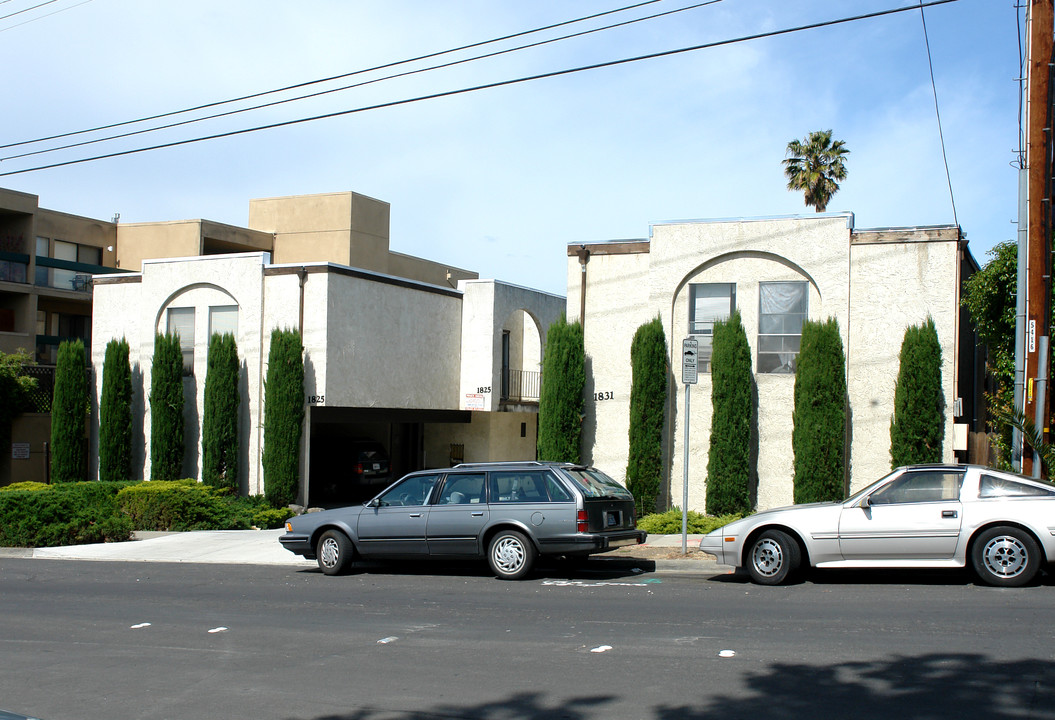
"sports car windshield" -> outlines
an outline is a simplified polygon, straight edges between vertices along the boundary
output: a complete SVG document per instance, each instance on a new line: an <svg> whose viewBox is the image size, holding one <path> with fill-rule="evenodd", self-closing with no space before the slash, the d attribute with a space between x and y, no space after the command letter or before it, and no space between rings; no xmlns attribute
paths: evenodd
<svg viewBox="0 0 1055 720"><path fill-rule="evenodd" d="M606 498L633 499L632 494L624 487L601 471L594 469L566 469L567 474L573 478L587 497L596 498Z"/></svg>

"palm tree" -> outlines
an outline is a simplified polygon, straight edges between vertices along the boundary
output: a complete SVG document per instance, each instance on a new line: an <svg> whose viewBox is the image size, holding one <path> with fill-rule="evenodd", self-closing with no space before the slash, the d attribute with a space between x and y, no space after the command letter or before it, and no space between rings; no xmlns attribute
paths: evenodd
<svg viewBox="0 0 1055 720"><path fill-rule="evenodd" d="M831 198L839 188L838 181L846 179L847 173L843 158L849 151L842 140L832 141L832 129L822 131L814 131L807 136L804 142L796 139L789 142L786 151L786 158L783 162L785 175L788 179L788 190L804 190L805 205L815 207L817 212L824 212Z"/></svg>

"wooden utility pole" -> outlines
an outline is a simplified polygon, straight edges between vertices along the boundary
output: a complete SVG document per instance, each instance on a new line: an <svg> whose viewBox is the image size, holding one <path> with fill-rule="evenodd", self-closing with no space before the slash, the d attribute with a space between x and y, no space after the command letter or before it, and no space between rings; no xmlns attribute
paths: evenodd
<svg viewBox="0 0 1055 720"><path fill-rule="evenodd" d="M1051 86L1053 38L1055 34L1055 17L1052 0L1030 0L1027 31L1026 152L1027 184L1027 220L1025 338L1025 388L1023 414L1034 421L1046 440L1050 414L1048 407L1047 379L1049 371L1047 360L1050 323L1051 215L1052 135ZM1040 466L1035 466L1033 454L1024 451L1022 472L1039 476Z"/></svg>

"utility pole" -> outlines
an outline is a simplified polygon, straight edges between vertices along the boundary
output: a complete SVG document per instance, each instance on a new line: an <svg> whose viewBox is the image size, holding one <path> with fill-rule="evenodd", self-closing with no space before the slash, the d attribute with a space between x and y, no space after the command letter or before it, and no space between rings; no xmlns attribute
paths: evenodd
<svg viewBox="0 0 1055 720"><path fill-rule="evenodd" d="M1038 430L1047 438L1049 413L1047 388L1048 372L1048 344L1050 333L1050 271L1051 267L1052 113L1051 81L1055 30L1055 14L1052 0L1030 0L1027 19L1026 136L1027 228L1025 249L1020 246L1019 252L1025 256L1025 295L1024 372L1026 385L1023 400L1023 415L1034 420ZM1023 452L1022 473L1039 477L1041 468L1038 454Z"/></svg>

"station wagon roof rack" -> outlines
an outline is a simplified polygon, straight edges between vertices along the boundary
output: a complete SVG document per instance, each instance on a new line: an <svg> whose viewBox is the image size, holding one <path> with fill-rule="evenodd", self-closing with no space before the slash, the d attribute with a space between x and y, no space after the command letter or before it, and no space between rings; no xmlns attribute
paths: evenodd
<svg viewBox="0 0 1055 720"><path fill-rule="evenodd" d="M547 467L586 467L572 463L553 461L519 460L513 461L498 461L480 462L460 463L453 466L455 469L488 468L499 466L524 466Z"/></svg>

